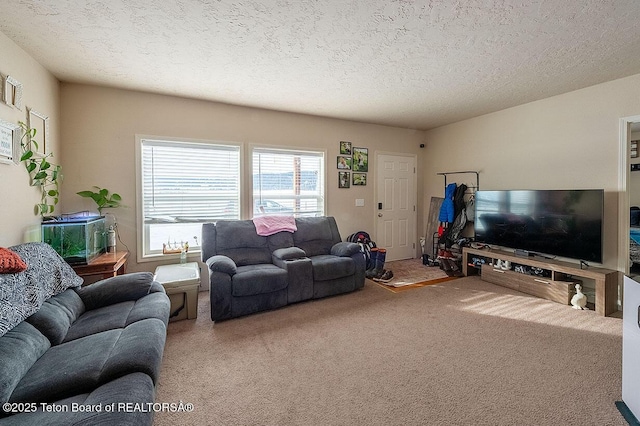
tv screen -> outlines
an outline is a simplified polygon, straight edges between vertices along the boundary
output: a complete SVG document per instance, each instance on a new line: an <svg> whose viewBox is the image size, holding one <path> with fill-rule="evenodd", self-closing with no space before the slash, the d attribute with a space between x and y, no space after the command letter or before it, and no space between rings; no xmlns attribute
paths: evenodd
<svg viewBox="0 0 640 426"><path fill-rule="evenodd" d="M604 203L604 190L514 190L488 191L480 190L475 193L475 238L476 242L533 252L543 255L558 256L602 263L602 235Z"/></svg>

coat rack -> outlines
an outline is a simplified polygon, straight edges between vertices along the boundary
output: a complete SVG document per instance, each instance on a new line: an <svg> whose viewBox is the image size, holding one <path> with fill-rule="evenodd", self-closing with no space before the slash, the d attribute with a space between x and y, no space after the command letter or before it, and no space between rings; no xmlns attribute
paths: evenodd
<svg viewBox="0 0 640 426"><path fill-rule="evenodd" d="M475 175L475 185L472 184L467 186L465 193L465 195L468 195L468 200L472 200L475 196L475 192L479 189L479 171L454 171L450 172L440 172L436 174L444 177L444 185L445 191L448 185L447 178L450 175ZM439 264L438 255L439 244L438 239L438 232L433 233L433 259L429 264L434 266Z"/></svg>
<svg viewBox="0 0 640 426"><path fill-rule="evenodd" d="M467 185L467 191L469 191L473 193L479 189L479 172L477 171L456 171L452 172L440 172L436 174L439 175L444 176L444 185L446 189L447 183L447 176L449 175L462 174L471 174L475 175L475 185Z"/></svg>

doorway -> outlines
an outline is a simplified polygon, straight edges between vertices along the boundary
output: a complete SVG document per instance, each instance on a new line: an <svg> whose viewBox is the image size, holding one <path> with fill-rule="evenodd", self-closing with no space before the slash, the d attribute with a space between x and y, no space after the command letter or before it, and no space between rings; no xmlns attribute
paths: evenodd
<svg viewBox="0 0 640 426"><path fill-rule="evenodd" d="M415 155L408 155L384 153L376 153L376 162L376 242L378 246L387 250L386 260L389 261L415 258L416 250L416 201L417 197L416 166L417 159Z"/></svg>
<svg viewBox="0 0 640 426"><path fill-rule="evenodd" d="M634 243L631 232L637 229L631 226L631 206L640 206L640 171L631 171L633 164L640 164L640 157L632 157L631 141L640 139L640 116L620 118L620 151L619 164L620 168L619 185L621 195L619 201L619 244L618 269L622 271L627 275L640 275L640 243ZM640 152L636 151L638 156Z"/></svg>

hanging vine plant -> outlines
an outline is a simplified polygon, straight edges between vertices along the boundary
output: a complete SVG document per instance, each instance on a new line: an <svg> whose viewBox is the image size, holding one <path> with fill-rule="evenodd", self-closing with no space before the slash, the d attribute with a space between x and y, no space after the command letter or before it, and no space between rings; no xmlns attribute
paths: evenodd
<svg viewBox="0 0 640 426"><path fill-rule="evenodd" d="M34 213L44 216L53 213L56 205L59 200L59 186L62 180L61 166L54 164L49 161L53 154L51 153L40 154L38 151L38 144L35 139L36 133L36 128L30 128L25 122L18 122L22 130L21 145L21 155L20 160L24 165L30 177L30 186L39 187L41 192L41 198L39 203L35 205Z"/></svg>

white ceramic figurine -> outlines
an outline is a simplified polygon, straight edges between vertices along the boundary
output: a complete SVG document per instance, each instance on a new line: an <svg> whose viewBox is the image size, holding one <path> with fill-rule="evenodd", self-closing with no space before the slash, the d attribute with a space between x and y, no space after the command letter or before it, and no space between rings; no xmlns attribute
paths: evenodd
<svg viewBox="0 0 640 426"><path fill-rule="evenodd" d="M589 308L586 308L587 298L582 292L582 287L580 284L575 284L576 294L572 297L571 301L571 305L572 305L574 309L578 309L583 310Z"/></svg>

